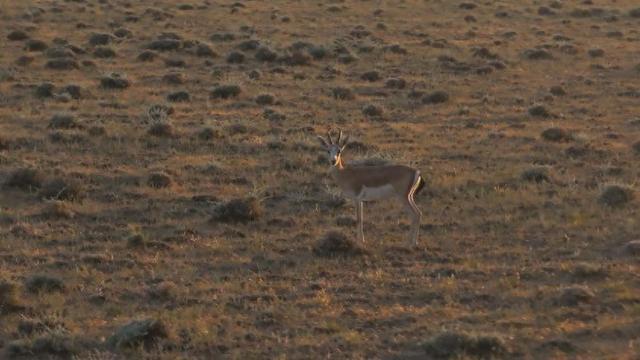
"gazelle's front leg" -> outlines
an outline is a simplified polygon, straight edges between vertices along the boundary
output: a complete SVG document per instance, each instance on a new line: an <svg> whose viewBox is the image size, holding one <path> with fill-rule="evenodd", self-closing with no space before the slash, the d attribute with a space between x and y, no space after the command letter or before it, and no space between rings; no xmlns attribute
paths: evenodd
<svg viewBox="0 0 640 360"><path fill-rule="evenodd" d="M357 219L358 225L357 223L358 229L358 237L361 242L364 243L365 241L363 229L363 201L359 200L356 199Z"/></svg>

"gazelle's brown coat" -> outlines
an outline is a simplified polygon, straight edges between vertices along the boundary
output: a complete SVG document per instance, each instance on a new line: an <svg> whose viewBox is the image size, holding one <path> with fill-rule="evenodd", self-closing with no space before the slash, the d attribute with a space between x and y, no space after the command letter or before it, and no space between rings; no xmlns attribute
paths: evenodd
<svg viewBox="0 0 640 360"><path fill-rule="evenodd" d="M331 137L327 133L327 141L319 136L321 143L327 148L332 165L331 174L345 196L356 202L358 226L358 235L361 241L364 242L363 220L363 202L367 201L394 198L400 199L412 218L411 242L417 246L421 214L414 200L414 195L421 190L424 184L419 171L410 167L401 165L363 166L347 166L343 161L341 155L347 144L346 139L341 145L342 132L340 132L337 143L333 143Z"/></svg>

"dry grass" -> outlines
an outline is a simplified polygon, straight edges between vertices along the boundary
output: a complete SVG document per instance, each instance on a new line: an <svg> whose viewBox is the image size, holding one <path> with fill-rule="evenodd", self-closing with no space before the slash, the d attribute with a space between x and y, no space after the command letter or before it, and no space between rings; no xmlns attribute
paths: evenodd
<svg viewBox="0 0 640 360"><path fill-rule="evenodd" d="M116 358L309 358L420 358L438 356L552 358L633 358L638 352L640 297L637 184L640 140L638 65L640 11L636 1L354 1L96 1L0 1L0 195L0 358L15 356L109 359ZM397 162L418 167L429 184L416 200L424 213L419 249L406 247L408 222L397 203L374 203L365 205L366 243L362 252L355 245L354 207L337 195L314 135L331 127L346 129L354 141L344 154L346 162ZM147 113L152 105L157 105L157 119ZM122 329L136 336L124 340ZM364 256L341 256L352 250Z"/></svg>

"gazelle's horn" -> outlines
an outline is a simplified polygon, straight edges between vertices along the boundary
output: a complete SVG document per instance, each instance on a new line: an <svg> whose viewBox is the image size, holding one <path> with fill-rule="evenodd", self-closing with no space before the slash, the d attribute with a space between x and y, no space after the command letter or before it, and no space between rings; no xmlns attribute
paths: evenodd
<svg viewBox="0 0 640 360"><path fill-rule="evenodd" d="M342 130L340 129L339 128L339 133L337 141L337 145L340 146L341 146L341 142L343 134Z"/></svg>
<svg viewBox="0 0 640 360"><path fill-rule="evenodd" d="M318 139L324 147L329 147L329 146L327 142L323 137L318 135L317 137Z"/></svg>
<svg viewBox="0 0 640 360"><path fill-rule="evenodd" d="M345 136L345 137L341 145L340 144L341 148L342 148L346 147L347 143L348 145L349 135Z"/></svg>
<svg viewBox="0 0 640 360"><path fill-rule="evenodd" d="M334 144L330 134L330 130L328 130L327 133L327 139L329 140L329 144L331 145Z"/></svg>

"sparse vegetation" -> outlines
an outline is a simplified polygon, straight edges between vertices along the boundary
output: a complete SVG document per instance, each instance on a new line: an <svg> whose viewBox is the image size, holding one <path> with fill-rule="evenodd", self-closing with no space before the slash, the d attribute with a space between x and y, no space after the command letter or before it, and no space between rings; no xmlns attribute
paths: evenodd
<svg viewBox="0 0 640 360"><path fill-rule="evenodd" d="M639 5L635 0L406 1L236 1L25 0L1 2L3 50L0 54L0 359L270 359L274 358L417 359L532 358L629 359L640 353L638 314L640 253L636 188L640 158ZM330 129L343 129L351 138L343 153L345 164L357 166L409 165L418 169L428 184L415 199L423 214L418 248L406 244L411 224L396 202L369 202L364 205L366 244L358 243L355 204L340 194L316 136Z"/></svg>

